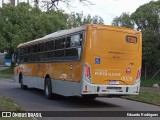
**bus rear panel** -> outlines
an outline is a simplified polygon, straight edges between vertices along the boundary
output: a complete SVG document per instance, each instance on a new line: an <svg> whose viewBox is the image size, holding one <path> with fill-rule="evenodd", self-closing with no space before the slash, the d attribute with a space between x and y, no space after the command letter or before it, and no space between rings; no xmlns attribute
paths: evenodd
<svg viewBox="0 0 160 120"><path fill-rule="evenodd" d="M129 95L133 94L136 95L139 93L140 85L141 68L142 50L141 51L142 46L141 33L137 31L123 28L116 27L102 26L93 26L95 25L88 27L88 39L86 45L87 46L84 53L84 59L85 59L83 71L83 81L82 94L93 94L116 95Z"/></svg>

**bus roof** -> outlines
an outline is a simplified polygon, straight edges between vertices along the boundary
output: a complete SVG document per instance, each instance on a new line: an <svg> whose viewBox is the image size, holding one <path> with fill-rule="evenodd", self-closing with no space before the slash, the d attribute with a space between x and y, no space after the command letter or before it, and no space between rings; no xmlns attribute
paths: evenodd
<svg viewBox="0 0 160 120"><path fill-rule="evenodd" d="M111 26L100 24L87 24L79 27L63 30L61 30L47 35L41 38L36 39L28 42L23 43L18 45L18 47L21 47L34 44L38 42L38 43L42 42L47 41L48 38L54 38L62 36L73 33L85 30L87 27L87 26L102 27L111 27L117 29L126 30L137 31L132 29L126 28L115 26Z"/></svg>
<svg viewBox="0 0 160 120"><path fill-rule="evenodd" d="M69 34L76 32L82 31L86 29L86 25L84 25L82 26L70 29L62 30L49 34L41 38L36 39L28 42L23 43L18 45L18 47L23 47L24 46L33 44L39 42L39 43L45 41L47 41L48 38L54 38Z"/></svg>

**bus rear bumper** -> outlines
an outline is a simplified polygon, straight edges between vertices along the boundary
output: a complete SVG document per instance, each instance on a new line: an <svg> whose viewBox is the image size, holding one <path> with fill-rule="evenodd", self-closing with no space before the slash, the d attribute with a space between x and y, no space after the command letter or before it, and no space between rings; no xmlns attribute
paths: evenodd
<svg viewBox="0 0 160 120"><path fill-rule="evenodd" d="M104 95L109 96L113 96L111 95L116 96L131 95L137 95L139 94L140 86L140 82L137 83L133 85L103 85L95 84L91 84L84 80L83 79L82 91L82 95L93 94L101 95L106 96Z"/></svg>

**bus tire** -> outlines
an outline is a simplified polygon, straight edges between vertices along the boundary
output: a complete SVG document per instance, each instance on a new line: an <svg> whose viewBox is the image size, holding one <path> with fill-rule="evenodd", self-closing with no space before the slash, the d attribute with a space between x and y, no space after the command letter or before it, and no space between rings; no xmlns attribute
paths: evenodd
<svg viewBox="0 0 160 120"><path fill-rule="evenodd" d="M99 95L82 95L82 99L85 100L89 101L92 100L97 99L95 98Z"/></svg>
<svg viewBox="0 0 160 120"><path fill-rule="evenodd" d="M23 84L23 78L21 74L20 79L20 86L22 90L26 90L28 87L28 86Z"/></svg>
<svg viewBox="0 0 160 120"><path fill-rule="evenodd" d="M51 99L52 97L52 87L50 78L46 78L45 83L44 89L45 95L45 96L47 99Z"/></svg>

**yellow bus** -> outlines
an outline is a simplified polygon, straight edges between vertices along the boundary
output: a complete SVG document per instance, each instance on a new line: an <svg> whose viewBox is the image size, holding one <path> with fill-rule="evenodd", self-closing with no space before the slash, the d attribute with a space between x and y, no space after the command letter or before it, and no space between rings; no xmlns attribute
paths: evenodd
<svg viewBox="0 0 160 120"><path fill-rule="evenodd" d="M56 94L67 96L81 96L87 99L93 99L100 95L107 96L139 95L140 85L141 67L142 55L142 36L140 32L135 30L124 28L112 26L103 25L95 24L89 24L74 28L60 31L47 35L44 37L18 45L15 56L16 62L16 66L14 70L14 77L16 82L20 83L21 88L24 89L31 87L38 88L44 90L45 96L49 99Z"/></svg>

